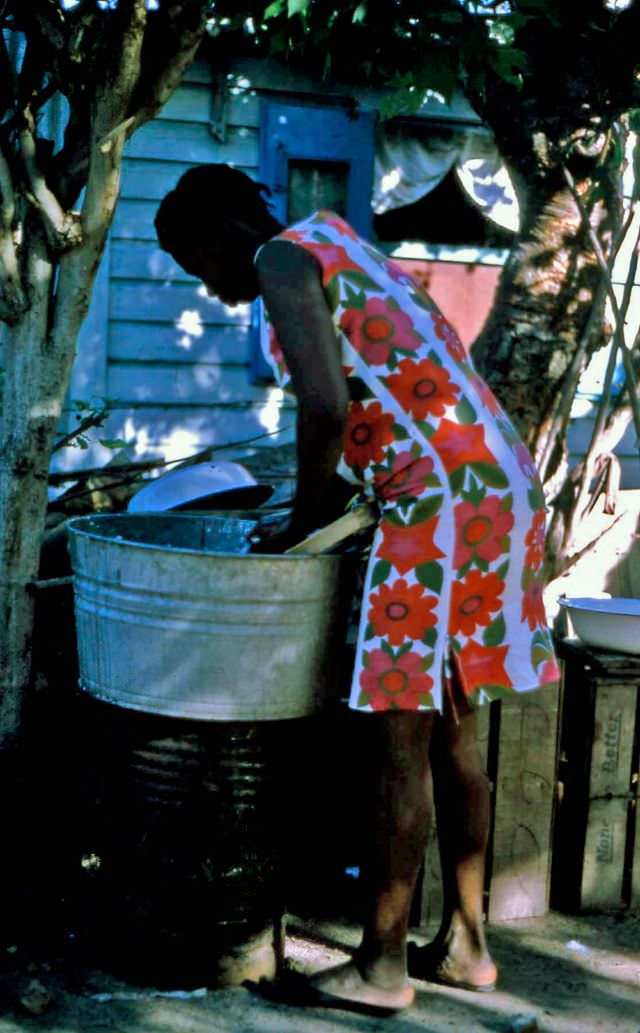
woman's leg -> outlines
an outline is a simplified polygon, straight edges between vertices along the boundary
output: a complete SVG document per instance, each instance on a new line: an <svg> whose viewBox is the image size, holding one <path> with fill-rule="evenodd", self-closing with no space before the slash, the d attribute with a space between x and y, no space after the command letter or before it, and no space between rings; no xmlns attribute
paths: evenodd
<svg viewBox="0 0 640 1033"><path fill-rule="evenodd" d="M362 942L352 962L321 974L313 982L318 989L342 999L380 1008L401 1008L411 1003L414 993L407 979L407 934L411 904L428 837L432 807L429 750L434 713L397 711L362 715L361 721L373 722L375 769L371 774L375 811L370 838L366 844L362 867L365 899L365 912Z"/></svg>
<svg viewBox="0 0 640 1033"><path fill-rule="evenodd" d="M438 835L442 862L444 903L441 927L433 943L412 955L412 975L424 978L434 977L476 989L490 989L496 981L497 971L486 944L483 919L483 895L485 875L485 857L490 825L490 805L489 784L478 748L476 715L462 704L459 713L454 717L449 706L437 722L432 739L431 751Z"/></svg>

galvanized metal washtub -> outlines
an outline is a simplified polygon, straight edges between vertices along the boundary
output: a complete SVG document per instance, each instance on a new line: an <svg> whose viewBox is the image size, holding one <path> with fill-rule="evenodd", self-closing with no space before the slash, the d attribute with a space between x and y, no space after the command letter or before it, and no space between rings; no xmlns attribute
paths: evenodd
<svg viewBox="0 0 640 1033"><path fill-rule="evenodd" d="M217 721L272 720L305 716L317 710L331 695L343 645L352 566L349 555L291 556L247 554L250 534L264 517L259 514L144 514L89 515L69 522L81 688L94 696L116 705L159 715Z"/></svg>

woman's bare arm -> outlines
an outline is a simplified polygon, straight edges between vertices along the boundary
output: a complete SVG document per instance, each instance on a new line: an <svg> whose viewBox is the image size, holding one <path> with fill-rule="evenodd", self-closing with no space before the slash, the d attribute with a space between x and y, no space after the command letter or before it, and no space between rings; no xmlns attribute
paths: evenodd
<svg viewBox="0 0 640 1033"><path fill-rule="evenodd" d="M336 516L330 506L329 489L343 446L349 397L336 333L322 288L320 267L311 254L287 241L271 241L262 248L256 264L262 295L289 370L298 405L297 433L298 477L291 527L292 536L302 536Z"/></svg>

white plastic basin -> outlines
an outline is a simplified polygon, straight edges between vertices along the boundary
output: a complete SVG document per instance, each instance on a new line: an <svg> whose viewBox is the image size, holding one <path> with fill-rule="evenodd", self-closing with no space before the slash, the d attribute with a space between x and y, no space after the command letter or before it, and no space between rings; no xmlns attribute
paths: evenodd
<svg viewBox="0 0 640 1033"><path fill-rule="evenodd" d="M640 655L640 599L630 598L582 598L565 598L558 600L567 610L577 635L587 645L611 651Z"/></svg>

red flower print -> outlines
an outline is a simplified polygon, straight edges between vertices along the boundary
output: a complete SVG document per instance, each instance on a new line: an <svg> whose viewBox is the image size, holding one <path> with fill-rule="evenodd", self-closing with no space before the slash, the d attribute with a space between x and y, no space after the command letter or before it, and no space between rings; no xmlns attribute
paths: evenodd
<svg viewBox="0 0 640 1033"><path fill-rule="evenodd" d="M537 470L533 459L527 447L521 442L515 446L515 453L518 464L523 474L531 479L538 478Z"/></svg>
<svg viewBox="0 0 640 1033"><path fill-rule="evenodd" d="M388 360L393 348L410 350L417 349L422 339L414 332L412 322L409 316L397 309L390 307L384 299L375 297L367 300L363 308L350 308L345 310L340 319L340 327L349 339L352 345L370 365L384 365Z"/></svg>
<svg viewBox="0 0 640 1033"><path fill-rule="evenodd" d="M546 622L546 616L543 598L543 594L544 584L542 580L531 580L524 590L522 600L522 604L521 619L523 623L526 621L531 631L538 627L545 626Z"/></svg>
<svg viewBox="0 0 640 1033"><path fill-rule="evenodd" d="M402 360L398 366L399 372L387 377L386 382L389 389L404 410L411 413L415 419L424 419L429 415L437 417L442 416L446 407L457 404L460 387L451 382L447 370L428 359L417 361L408 358Z"/></svg>
<svg viewBox="0 0 640 1033"><path fill-rule="evenodd" d="M472 635L477 626L486 626L492 621L492 613L501 609L500 596L504 589L504 582L494 573L484 574L477 570L471 570L463 582L453 582L452 589L450 621L449 630L450 634L455 635L459 632L466 636Z"/></svg>
<svg viewBox="0 0 640 1033"><path fill-rule="evenodd" d="M539 681L540 685L544 685L560 680L560 671L555 659L550 659L545 662L538 674Z"/></svg>
<svg viewBox="0 0 640 1033"><path fill-rule="evenodd" d="M318 214L318 221L335 229L341 235L353 240L358 239L356 232L339 216L332 212L326 211L320 211Z"/></svg>
<svg viewBox="0 0 640 1033"><path fill-rule="evenodd" d="M444 342L451 357L458 361L465 361L468 357L466 351L456 332L440 312L436 311L432 313L432 318L436 335Z"/></svg>
<svg viewBox="0 0 640 1033"><path fill-rule="evenodd" d="M495 396L486 383L474 372L469 378L471 384L485 407L490 411L493 416L498 415L502 411L498 402Z"/></svg>
<svg viewBox="0 0 640 1033"><path fill-rule="evenodd" d="M434 706L430 694L434 683L432 678L420 669L423 659L418 653L408 652L395 660L384 650L373 650L368 656L368 667L364 668L360 676L360 684L365 698L360 705L370 705L374 711L384 711L394 708L406 710L417 710L421 705Z"/></svg>
<svg viewBox="0 0 640 1033"><path fill-rule="evenodd" d="M421 584L409 586L404 579L399 579L391 584L382 584L378 592L371 596L372 605L367 617L373 626L376 635L384 638L395 646L400 645L405 637L415 640L420 640L428 629L436 624L436 616L431 612L438 602L438 597L426 595Z"/></svg>
<svg viewBox="0 0 640 1033"><path fill-rule="evenodd" d="M273 326L269 323L268 327L269 349L270 354L274 361L278 364L284 361L284 355L276 336Z"/></svg>
<svg viewBox="0 0 640 1033"><path fill-rule="evenodd" d="M470 639L456 656L456 664L460 677L465 695L469 696L478 688L493 686L512 687L513 684L504 667L505 658L508 651L508 646L486 647Z"/></svg>
<svg viewBox="0 0 640 1033"><path fill-rule="evenodd" d="M322 267L322 282L325 287L338 274L350 271L361 272L360 266L353 262L344 247L338 245L313 242L313 252Z"/></svg>
<svg viewBox="0 0 640 1033"><path fill-rule="evenodd" d="M402 452L394 457L391 471L376 474L374 478L374 488L378 496L388 500L396 499L405 496L419 497L424 491L426 478L433 474L434 464L431 457L427 456L415 459L410 452Z"/></svg>
<svg viewBox="0 0 640 1033"><path fill-rule="evenodd" d="M534 514L532 524L525 538L526 551L525 558L525 565L533 570L537 570L541 565L543 559L545 547L546 521L545 510L540 508Z"/></svg>
<svg viewBox="0 0 640 1033"><path fill-rule="evenodd" d="M454 557L454 567L458 569L470 561L474 555L490 563L499 557L505 549L502 539L510 533L514 524L514 518L511 512L501 510L500 497L493 495L485 497L476 508L470 501L462 501L454 509L456 535Z"/></svg>
<svg viewBox="0 0 640 1033"><path fill-rule="evenodd" d="M439 558L445 555L434 543L433 536L436 530L439 518L436 516L415 525L397 525L382 518L379 527L383 535L383 540L377 551L377 557L388 560L402 575L418 566Z"/></svg>
<svg viewBox="0 0 640 1033"><path fill-rule="evenodd" d="M496 459L487 447L484 438L484 429L482 425L461 425L443 418L440 422L436 432L429 441L438 454L448 474L470 462L488 462L496 465Z"/></svg>
<svg viewBox="0 0 640 1033"><path fill-rule="evenodd" d="M360 402L354 402L350 407L344 447L345 462L352 467L357 466L363 469L373 462L379 462L383 459L385 447L394 440L393 424L394 420L393 416L383 412L380 402L373 402L365 407Z"/></svg>

